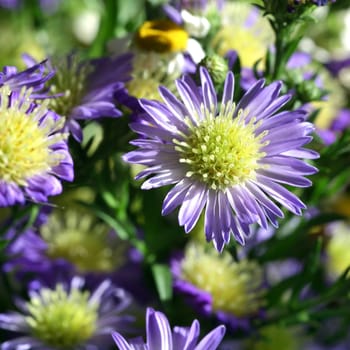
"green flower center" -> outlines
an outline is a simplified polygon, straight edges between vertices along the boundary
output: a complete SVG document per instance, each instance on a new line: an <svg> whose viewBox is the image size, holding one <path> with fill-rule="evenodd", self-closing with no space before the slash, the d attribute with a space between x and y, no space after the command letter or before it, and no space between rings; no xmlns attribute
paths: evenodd
<svg viewBox="0 0 350 350"><path fill-rule="evenodd" d="M54 212L49 218L46 224L41 227L41 235L48 244L48 256L53 259L58 258L63 258L74 264L79 271L84 272L109 272L114 270L123 264L125 255L126 245L119 241L108 240L110 229L107 225L96 221L94 217L86 213L82 213L78 210L70 209L63 212Z"/></svg>
<svg viewBox="0 0 350 350"><path fill-rule="evenodd" d="M247 180L255 178L255 171L262 166L258 164L258 160L265 155L260 149L265 144L260 141L267 133L262 133L258 136L255 135L255 130L260 124L255 122L254 117L246 124L245 112L241 110L236 118L232 118L235 107L233 103L229 105L221 107L221 111L219 115L215 117L210 112L206 113L207 117L197 126L193 125L189 125L191 132L184 141L173 140L176 145L175 149L180 152L180 163L184 163L188 166L187 177L191 177L207 184L209 188L223 190L229 187L243 183Z"/></svg>
<svg viewBox="0 0 350 350"><path fill-rule="evenodd" d="M26 322L30 328L33 335L48 345L65 349L73 349L78 345L89 339L94 333L96 329L97 316L97 305L89 302L89 293L80 291L73 288L69 294L63 289L62 285L57 285L56 290L42 289L39 294L31 298L27 305L29 314L26 318Z"/></svg>
<svg viewBox="0 0 350 350"><path fill-rule="evenodd" d="M29 114L26 113L30 105L29 98L29 91L26 95L22 95L18 100L27 100L21 105L17 102L10 107L8 107L9 98L7 89L0 89L0 96L1 101L0 112L0 118L1 122L0 135L0 180L17 184L23 186L27 185L27 179L46 172L59 163L62 158L59 155L51 153L50 146L55 143L66 138L67 135L59 133L49 137L53 132L62 128L64 123L63 119L56 121L49 119L39 125L41 119L47 110L44 106L39 107Z"/></svg>
<svg viewBox="0 0 350 350"><path fill-rule="evenodd" d="M255 314L264 303L264 291L262 288L263 276L262 271L258 264L252 261L243 260L239 262L235 262L229 254L224 252L220 254L213 249L205 249L204 246L191 244L186 248L185 255L181 265L183 279L191 283L197 287L209 293L212 297L212 306L214 311L224 311L238 317Z"/></svg>
<svg viewBox="0 0 350 350"><path fill-rule="evenodd" d="M68 117L71 113L72 109L80 104L85 92L87 76L92 71L92 67L88 64L81 64L76 57L72 56L68 58L63 58L60 60L53 60L53 65L56 70L56 73L50 81L50 92L53 94L62 94L62 96L49 99L49 108L51 109L60 115Z"/></svg>

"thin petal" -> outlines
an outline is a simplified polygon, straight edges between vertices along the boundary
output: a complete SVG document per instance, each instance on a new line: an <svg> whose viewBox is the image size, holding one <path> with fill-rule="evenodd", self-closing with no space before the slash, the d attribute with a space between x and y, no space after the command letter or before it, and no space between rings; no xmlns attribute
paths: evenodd
<svg viewBox="0 0 350 350"><path fill-rule="evenodd" d="M221 325L219 326L213 330L202 339L200 343L196 346L195 350L215 350L221 342L225 334L226 330L225 326Z"/></svg>
<svg viewBox="0 0 350 350"><path fill-rule="evenodd" d="M191 231L196 224L206 203L207 191L206 187L199 184L193 184L187 192L183 202L179 211L179 222L180 226L184 226L185 232L187 233Z"/></svg>
<svg viewBox="0 0 350 350"><path fill-rule="evenodd" d="M155 311L149 307L147 310L147 344L149 349L164 349L173 350L172 341L172 335L169 323L166 317L163 313Z"/></svg>

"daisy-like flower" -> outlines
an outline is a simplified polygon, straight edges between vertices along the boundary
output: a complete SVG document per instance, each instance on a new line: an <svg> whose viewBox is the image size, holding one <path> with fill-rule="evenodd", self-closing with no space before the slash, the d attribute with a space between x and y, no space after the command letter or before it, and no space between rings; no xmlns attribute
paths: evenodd
<svg viewBox="0 0 350 350"><path fill-rule="evenodd" d="M186 301L194 307L200 314L208 316L214 315L219 321L227 325L232 329L249 329L251 318L258 316L264 304L263 272L261 268L255 261L251 261L244 259L238 262L234 261L229 253L225 252L221 254L211 247L206 247L201 244L197 244L191 243L186 247L183 258L172 260L171 268L174 279L174 289L185 297Z"/></svg>
<svg viewBox="0 0 350 350"><path fill-rule="evenodd" d="M258 69L264 69L265 65L265 57L268 50L274 43L274 33L267 19L261 15L257 7L246 3L235 2L225 4L222 14L222 22L221 27L213 38L210 44L213 49L220 55L224 57L228 53L233 50L237 52L239 56L241 64L244 69L252 69L259 60Z"/></svg>
<svg viewBox="0 0 350 350"><path fill-rule="evenodd" d="M72 181L73 177L73 166L66 142L67 135L61 131L65 120L54 113L46 109L45 105L38 106L30 102L30 91L23 93L10 92L4 86L0 91L0 105L2 124L0 131L0 207L9 206L18 203L23 203L27 200L38 202L45 202L49 196L56 195L62 192L61 179Z"/></svg>
<svg viewBox="0 0 350 350"><path fill-rule="evenodd" d="M125 264L127 253L127 245L117 237L116 233L111 230L109 226L99 221L91 214L68 206L65 210L54 209L48 216L44 223L43 222L37 230L39 234L31 229L26 231L12 244L8 246L8 255L14 257L7 263L7 269L17 269L31 272L37 275L41 272L46 272L51 273L54 266L58 264L58 260L63 260L75 267L76 273L102 273L106 273L114 271ZM94 259L90 259L93 255Z"/></svg>
<svg viewBox="0 0 350 350"><path fill-rule="evenodd" d="M126 84L127 92L126 96L118 95L119 101L125 104L133 111L137 113L141 111L137 100L138 98L159 99L158 89L159 85L166 85L170 90L175 91L174 80L178 78L183 74L189 72L194 73L196 69L196 63L198 63L204 58L205 54L199 42L191 37L186 29L182 26L170 20L163 19L144 22L139 28L133 37L113 40L109 43L109 47L112 52L129 51L133 52L132 68L132 79Z"/></svg>
<svg viewBox="0 0 350 350"><path fill-rule="evenodd" d="M44 350L75 349L97 350L109 343L111 330L129 331L132 317L119 314L130 305L131 300L128 294L122 289L114 287L110 281L106 280L100 284L98 288L91 293L83 288L84 280L74 276L68 288L62 284L57 284L55 288L42 287L37 290L30 290L28 301L21 300L16 303L20 311L0 315L0 328L24 334L16 338L3 342L0 347L4 350L17 350L21 349Z"/></svg>
<svg viewBox="0 0 350 350"><path fill-rule="evenodd" d="M197 344L200 333L200 326L198 320L194 320L190 328L176 326L171 330L168 320L162 312L156 311L151 308L148 308L146 318L147 341L145 344L141 337L127 341L120 333L116 332L112 334L115 342L117 345L119 350L216 350L225 334L225 327L221 325L213 330L208 334Z"/></svg>
<svg viewBox="0 0 350 350"><path fill-rule="evenodd" d="M103 58L85 61L79 61L75 55L70 55L56 60L53 58L48 61L48 69L56 72L49 85L50 91L56 98L49 98L49 107L58 114L66 117L65 129L69 130L74 138L80 142L82 139L82 131L78 120L88 120L97 119L103 117L119 117L123 113L115 107L115 95L124 88L124 83L130 79L131 65L131 54L125 54L114 58Z"/></svg>
<svg viewBox="0 0 350 350"><path fill-rule="evenodd" d="M6 248L7 261L3 266L3 272L14 274L16 281L20 281L22 285L31 284L33 276L49 285L55 284L61 275L65 280L70 276L80 275L84 277L88 286L95 286L107 278L120 287L125 289L142 302L150 298L150 293L145 289L139 290L140 281L143 281L142 256L136 249L132 248L119 238L117 234L106 224L97 220L96 216L86 210L82 210L68 204L64 209L55 209L48 213L40 213L41 220L31 228L22 232L17 239L13 240L21 228L20 225L11 225L11 229L6 233L6 238L11 241ZM51 271L55 271L54 277Z"/></svg>
<svg viewBox="0 0 350 350"><path fill-rule="evenodd" d="M264 88L264 80L260 80L249 89L236 106L233 100L234 78L232 72L227 73L221 105L218 106L217 97L212 81L206 69L200 67L201 87L197 87L192 79L188 77L176 82L181 101L166 89L161 86L160 91L164 102L141 100L140 103L147 113L143 121L130 124L131 129L143 136L131 142L139 148L124 155L124 161L131 163L141 164L147 167L136 176L137 180L155 174L143 183L142 189L150 189L175 184L164 200L162 214L166 215L180 205L179 223L188 232L194 228L202 212L205 211L205 232L207 241L213 240L215 246L220 252L229 241L231 233L242 245L250 232L250 224L257 223L264 228L268 228L268 219L273 225L278 226L277 218L284 215L275 202L279 203L295 214L300 216L305 206L295 195L283 187L280 183L300 187L308 187L312 182L303 176L315 173L318 169L297 158L318 158L318 153L302 147L313 139L309 134L314 130L313 125L305 121L306 112L301 110L277 112L291 97L287 95L278 97L282 83L277 81Z"/></svg>

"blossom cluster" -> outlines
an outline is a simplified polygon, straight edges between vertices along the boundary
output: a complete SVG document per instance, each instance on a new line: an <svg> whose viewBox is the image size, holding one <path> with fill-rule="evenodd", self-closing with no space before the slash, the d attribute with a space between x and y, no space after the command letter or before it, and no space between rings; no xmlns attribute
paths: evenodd
<svg viewBox="0 0 350 350"><path fill-rule="evenodd" d="M112 350L201 350L350 349L349 295L350 239L350 146L350 5L340 1L240 0L209 0L81 1L54 0L20 1L0 1L1 54L0 65L0 350Z"/></svg>

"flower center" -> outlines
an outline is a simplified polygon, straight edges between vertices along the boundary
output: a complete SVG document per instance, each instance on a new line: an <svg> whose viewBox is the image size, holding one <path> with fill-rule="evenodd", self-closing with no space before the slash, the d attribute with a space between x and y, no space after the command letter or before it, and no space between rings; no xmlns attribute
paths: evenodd
<svg viewBox="0 0 350 350"><path fill-rule="evenodd" d="M0 96L1 101L0 112L1 125L0 132L0 180L14 183L18 185L25 186L28 180L32 177L46 172L59 163L61 157L51 152L50 146L57 142L66 138L65 134L56 133L54 137L51 135L53 130L60 130L63 126L64 120L62 119L55 121L51 118L47 118L43 121L41 121L46 112L45 106L38 107L30 113L26 113L30 106L29 97L29 93L19 97L17 101L8 108L9 100L7 89L0 89Z"/></svg>
<svg viewBox="0 0 350 350"><path fill-rule="evenodd" d="M254 64L259 60L262 60L265 56L267 49L267 45L261 38L248 28L236 26L232 27L228 26L221 29L214 38L212 45L221 56L224 56L230 50L237 51L242 67L253 68ZM265 64L261 61L257 68L263 69Z"/></svg>
<svg viewBox="0 0 350 350"><path fill-rule="evenodd" d="M156 80L151 77L149 78L136 77L126 84L128 90L130 94L131 95L137 98L145 98L155 100L160 100L160 96L158 92L158 88L160 84L159 81Z"/></svg>
<svg viewBox="0 0 350 350"><path fill-rule="evenodd" d="M54 94L62 94L62 96L49 99L49 108L53 110L60 115L68 117L71 113L72 109L80 104L86 88L86 82L88 74L92 72L92 67L88 64L83 64L74 56L70 56L59 60L53 60L53 65L56 70L56 73L52 79L50 79L50 91Z"/></svg>
<svg viewBox="0 0 350 350"><path fill-rule="evenodd" d="M26 317L26 321L33 335L50 346L66 348L73 348L89 339L94 333L96 329L97 316L97 309L98 305L89 302L89 293L73 289L68 294L61 285L57 285L56 289L52 290L45 288L41 289L40 292L31 298L27 305L30 315Z"/></svg>
<svg viewBox="0 0 350 350"><path fill-rule="evenodd" d="M186 31L181 27L174 23L168 20L155 20L153 21L146 21L139 29L136 34L135 38L135 42L138 47L143 50L148 51L153 51L162 53L171 52L184 51L187 45L188 35Z"/></svg>
<svg viewBox="0 0 350 350"><path fill-rule="evenodd" d="M129 93L136 98L143 98L160 100L160 96L158 90L159 86L161 85L165 86L172 91L176 90L174 81L180 76L180 71L176 64L176 54L172 53L142 52L137 51L133 58L133 63L132 80L126 83Z"/></svg>
<svg viewBox="0 0 350 350"><path fill-rule="evenodd" d="M232 118L233 113L235 108L234 104L230 104L226 107L222 106L219 115L215 117L207 111L207 118L202 121L198 126L190 125L191 133L184 142L182 141L174 140L176 150L180 152L180 162L188 165L187 177L193 177L203 182L213 189L219 189L223 190L228 187L243 183L247 180L255 177L255 172L260 166L257 161L265 155L259 150L263 145L260 139L266 135L266 132L256 136L254 132L259 125L253 117L249 122L246 122L245 113L241 110L236 118Z"/></svg>
<svg viewBox="0 0 350 350"><path fill-rule="evenodd" d="M41 228L41 235L48 244L48 256L53 259L61 258L65 259L75 265L77 269L83 272L109 272L114 270L123 264L126 247L121 241L114 239L109 234L111 229L106 225L96 221L94 217L88 214L72 209L61 212L55 212L51 214L47 222Z"/></svg>
<svg viewBox="0 0 350 350"><path fill-rule="evenodd" d="M220 254L213 249L206 249L200 245L191 245L187 246L185 256L182 262L182 277L197 287L209 293L212 297L212 306L214 311L224 311L238 317L255 314L263 304L263 299L264 291L262 288L263 277L261 268L255 262L243 260L239 262L235 262L229 254L225 252Z"/></svg>
<svg viewBox="0 0 350 350"><path fill-rule="evenodd" d="M339 223L334 229L333 235L331 236L330 240L327 245L326 250L328 257L328 262L327 267L330 272L333 276L338 276L342 274L350 265L350 252L348 248L350 243L350 226L344 223Z"/></svg>

